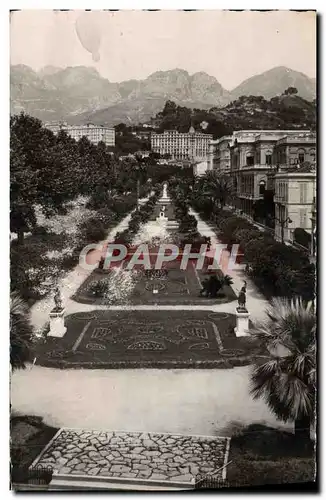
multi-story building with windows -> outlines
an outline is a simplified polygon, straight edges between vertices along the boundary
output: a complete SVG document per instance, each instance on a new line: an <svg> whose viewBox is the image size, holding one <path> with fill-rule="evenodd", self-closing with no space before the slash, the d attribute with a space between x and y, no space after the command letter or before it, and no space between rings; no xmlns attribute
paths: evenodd
<svg viewBox="0 0 326 500"><path fill-rule="evenodd" d="M214 170L218 173L222 175L229 174L230 170L230 144L234 136L224 136L219 139L210 141L210 146L209 157L210 169Z"/></svg>
<svg viewBox="0 0 326 500"><path fill-rule="evenodd" d="M296 228L301 228L311 234L313 229L312 224L312 213L314 208L316 195L316 172L315 165L298 165L298 168L288 168L280 169L275 175L275 192L274 196L275 208L275 235L278 240L293 241L294 237L293 233Z"/></svg>
<svg viewBox="0 0 326 500"><path fill-rule="evenodd" d="M281 167L291 166L304 163L305 161L314 162L316 149L316 136L309 131L303 130L292 130L288 131L280 130L269 131L258 130L254 131L239 131L234 133L230 146L230 173L233 179L234 193L237 200L237 208L253 218L255 203L264 198L266 189L269 189L268 182L271 173L275 171L277 164Z"/></svg>
<svg viewBox="0 0 326 500"><path fill-rule="evenodd" d="M115 129L102 126L103 125L95 125L90 123L85 125L69 125L66 123L60 123L56 124L45 124L46 127L56 134L61 130L64 130L68 135L76 140L80 140L82 137L86 137L94 144L98 144L101 140L108 146L115 147Z"/></svg>
<svg viewBox="0 0 326 500"><path fill-rule="evenodd" d="M151 150L162 155L168 154L172 159L187 160L193 160L197 161L202 160L207 160L209 149L209 143L212 139L212 135L199 132L196 132L192 126L188 133L180 133L174 130L165 131L161 134L157 133L151 133Z"/></svg>

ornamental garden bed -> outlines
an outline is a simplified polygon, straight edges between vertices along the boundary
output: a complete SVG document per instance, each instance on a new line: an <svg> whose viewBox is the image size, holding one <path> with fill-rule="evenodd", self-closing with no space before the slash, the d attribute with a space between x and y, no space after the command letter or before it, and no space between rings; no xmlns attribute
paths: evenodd
<svg viewBox="0 0 326 500"><path fill-rule="evenodd" d="M74 314L66 317L67 332L62 339L47 338L35 347L36 364L44 366L62 368L227 368L250 364L260 359L264 354L259 345L249 337L236 337L234 333L235 316L225 313L210 313L206 311L166 311L162 310L140 311L94 311L95 320L86 311L84 320L82 317L83 313Z"/></svg>
<svg viewBox="0 0 326 500"><path fill-rule="evenodd" d="M166 263L163 268L167 270L167 274L161 277L154 277L155 270L151 269L152 277L147 273L143 266L138 266L128 273L122 274L127 266L128 260L123 261L121 265L121 273L116 274L117 268L103 271L96 269L83 283L72 298L77 302L98 305L123 305L132 304L136 305L147 304L183 304L206 305L227 303L236 300L236 296L231 286L225 284L213 299L199 295L204 281L214 274L219 278L223 278L223 274L219 269L213 272L207 271L208 260L204 265L202 270L196 268L196 260L189 261L187 269L180 269L181 259L175 261ZM151 262L154 268L155 252L151 252Z"/></svg>

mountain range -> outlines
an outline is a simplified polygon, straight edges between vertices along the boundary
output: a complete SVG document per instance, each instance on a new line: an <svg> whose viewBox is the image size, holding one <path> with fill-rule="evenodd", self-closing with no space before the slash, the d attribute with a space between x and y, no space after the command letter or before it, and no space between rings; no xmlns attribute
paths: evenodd
<svg viewBox="0 0 326 500"><path fill-rule="evenodd" d="M11 104L10 108L12 115L24 111L44 121L53 121L64 120L72 124L79 124L89 122L111 126L122 122L129 123L145 122L162 109L167 100L173 100L177 105L200 109L222 108L242 95L262 96L267 99L281 94L289 87L296 87L300 96L310 101L316 98L316 80L304 74L282 66L277 67L248 79L231 91L224 89L217 79L204 72L200 72L190 75L187 71L180 69L165 71L157 71L144 80L129 80L118 83L111 82L101 76L95 68L82 66L68 67L64 69L53 66L47 66L37 72L25 65L12 65L10 74Z"/></svg>

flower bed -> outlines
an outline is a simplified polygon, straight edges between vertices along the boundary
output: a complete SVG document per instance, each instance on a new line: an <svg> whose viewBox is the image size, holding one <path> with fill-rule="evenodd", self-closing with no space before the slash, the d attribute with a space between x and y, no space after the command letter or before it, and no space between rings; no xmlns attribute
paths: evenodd
<svg viewBox="0 0 326 500"><path fill-rule="evenodd" d="M63 368L173 368L230 368L234 366L246 365L258 360L263 353L259 345L249 337L237 338L234 333L235 317L224 313L209 317L209 312L199 311L169 311L168 316L165 311L153 310L151 311L116 311L94 312L96 319L89 319L89 313L85 313L85 319L82 321L82 314L66 316L67 332L63 339L47 338L46 343L37 345L37 364L44 366ZM77 338L81 340L75 349Z"/></svg>
<svg viewBox="0 0 326 500"><path fill-rule="evenodd" d="M54 287L57 282L62 279L66 272L74 268L78 263L80 250L89 243L100 241L107 233L109 222L108 218L104 218L102 213L98 214L96 211L85 208L87 199L81 197L74 202L67 204L68 210L66 215L59 215L46 219L40 210L36 210L38 221L41 225L34 233L25 239L25 244L20 246L15 239L11 245L11 290L18 290L24 299L28 300L30 304L45 297ZM120 212L113 212L114 216L111 222L115 224L127 214ZM121 208L121 196L116 207ZM111 206L112 212L115 206L114 202ZM124 204L129 207L129 203Z"/></svg>

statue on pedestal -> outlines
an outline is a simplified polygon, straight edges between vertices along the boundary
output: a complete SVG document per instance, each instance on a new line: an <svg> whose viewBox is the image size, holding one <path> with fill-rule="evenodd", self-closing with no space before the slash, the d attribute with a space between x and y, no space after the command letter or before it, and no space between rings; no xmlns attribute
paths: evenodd
<svg viewBox="0 0 326 500"><path fill-rule="evenodd" d="M56 292L54 296L55 308L57 310L61 310L63 309L63 305L61 293L59 287L57 287L56 290Z"/></svg>
<svg viewBox="0 0 326 500"><path fill-rule="evenodd" d="M240 291L238 298L238 309L246 311L246 291L247 283L248 282L244 281L244 284Z"/></svg>

